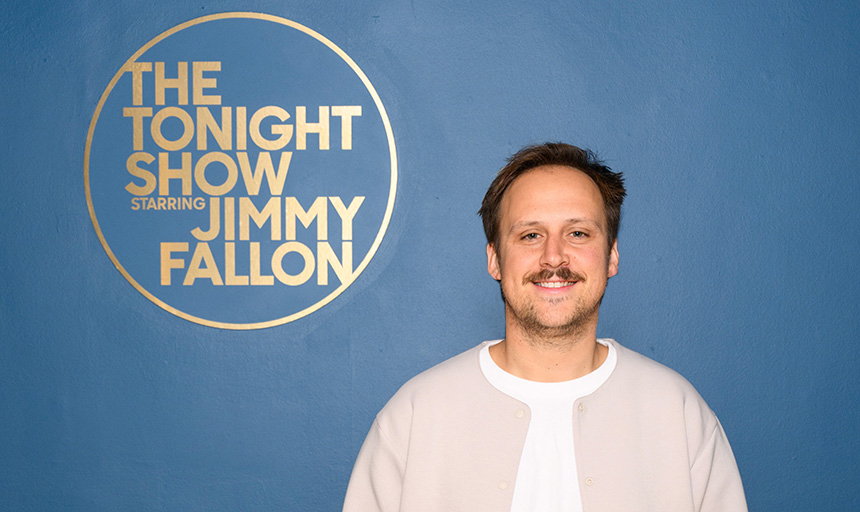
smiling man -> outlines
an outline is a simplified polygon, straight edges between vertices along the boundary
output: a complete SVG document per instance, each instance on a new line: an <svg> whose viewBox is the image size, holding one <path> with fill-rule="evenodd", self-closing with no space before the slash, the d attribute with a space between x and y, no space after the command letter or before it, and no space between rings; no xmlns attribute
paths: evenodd
<svg viewBox="0 0 860 512"><path fill-rule="evenodd" d="M567 144L551 143L523 148L513 156L491 184L480 210L487 239L487 272L500 283L505 309L506 337L502 340L488 341L413 378L400 389L377 416L359 454L343 506L346 512L392 511L510 511L523 512L575 511L746 512L743 488L731 448L716 417L691 385L677 373L608 339L596 339L599 307L609 278L618 273L617 235L625 190L621 174L611 171L589 152Z"/></svg>

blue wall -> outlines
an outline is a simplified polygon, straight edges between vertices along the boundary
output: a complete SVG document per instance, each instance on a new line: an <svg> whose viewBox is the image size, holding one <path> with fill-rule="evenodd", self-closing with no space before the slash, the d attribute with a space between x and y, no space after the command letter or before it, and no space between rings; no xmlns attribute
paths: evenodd
<svg viewBox="0 0 860 512"><path fill-rule="evenodd" d="M855 2L729 2L718 8L700 0L609 5L605 2L318 2L26 2L14 0L3 5L0 85L2 164L0 287L0 510L338 510L355 456L376 412L406 378L504 330L496 282L486 276L481 226L474 213L493 174L512 151L529 142L564 140L590 147L626 174L629 192L620 237L621 273L610 281L598 331L678 370L694 384L719 416L735 450L752 511L857 510L860 506L860 364L859 196L860 79L860 13ZM286 325L253 331L224 331L184 321L159 308L129 285L107 258L88 217L82 170L87 129L100 95L123 62L155 35L197 16L233 10L266 12L296 21L325 35L350 55L369 76L388 110L398 147L400 181L394 216L379 252L353 286L318 312Z"/></svg>

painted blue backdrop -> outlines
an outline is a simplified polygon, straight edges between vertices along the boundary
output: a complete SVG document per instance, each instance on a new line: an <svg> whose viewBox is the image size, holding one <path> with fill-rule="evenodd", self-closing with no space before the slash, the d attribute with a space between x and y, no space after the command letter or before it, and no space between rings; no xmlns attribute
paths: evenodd
<svg viewBox="0 0 860 512"><path fill-rule="evenodd" d="M610 281L598 331L682 372L717 412L733 445L752 511L860 510L860 359L859 208L860 116L860 10L855 2L733 1L554 2L258 1L167 2L11 1L2 6L0 62L2 237L0 252L0 510L275 510L338 511L354 459L376 411L408 377L483 340L503 336L502 308L496 284L486 275L483 236L476 210L487 184L506 156L525 143L560 139L592 148L626 176L629 190L620 236L620 273ZM100 96L119 67L151 38L186 20L227 10L265 12L298 22L326 36L351 56L371 79L388 111L398 148L400 177L393 219L378 253L355 283L322 310L289 324L256 331L226 331L198 325L168 314L135 290L110 263L89 220L83 186L83 157L88 125Z"/></svg>

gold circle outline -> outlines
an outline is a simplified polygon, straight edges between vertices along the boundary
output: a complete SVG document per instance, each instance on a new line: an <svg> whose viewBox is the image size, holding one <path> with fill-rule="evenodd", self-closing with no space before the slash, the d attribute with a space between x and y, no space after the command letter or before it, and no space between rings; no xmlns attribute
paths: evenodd
<svg viewBox="0 0 860 512"><path fill-rule="evenodd" d="M311 314L326 305L348 288L367 266L381 244L388 227L394 206L398 175L396 150L393 133L387 113L378 94L368 78L356 63L339 47L324 36L315 31L296 22L276 16L262 13L244 12L226 12L199 17L180 24L164 32L152 39L131 56L114 76L100 98L91 121L87 135L84 159L84 180L88 211L99 240L113 264L131 285L152 302L174 315L197 324L228 330L246 330L266 328L285 324ZM93 206L89 178L89 163L92 140L96 124L102 109L113 88L131 64L157 43L184 29L199 24L220 19L257 19L278 23L303 32L324 44L350 66L363 83L373 99L382 119L386 133L390 155L391 177L388 202L380 229L368 253L347 281L317 303L293 314L274 320L252 323L232 323L212 321L185 313L167 304L145 289L126 271L110 248L99 226Z"/></svg>

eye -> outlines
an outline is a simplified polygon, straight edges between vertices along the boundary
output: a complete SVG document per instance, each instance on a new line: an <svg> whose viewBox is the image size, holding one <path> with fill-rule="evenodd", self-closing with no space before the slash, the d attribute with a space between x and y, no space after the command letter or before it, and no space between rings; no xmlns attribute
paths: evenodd
<svg viewBox="0 0 860 512"><path fill-rule="evenodd" d="M538 239L540 235L536 233L532 232L524 235L522 237L523 240L534 240Z"/></svg>
<svg viewBox="0 0 860 512"><path fill-rule="evenodd" d="M579 239L588 237L586 233L582 231L576 230L577 231L572 231L571 234L573 237Z"/></svg>

